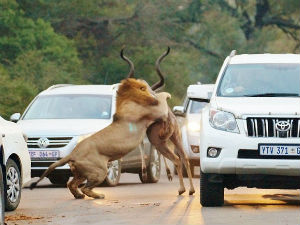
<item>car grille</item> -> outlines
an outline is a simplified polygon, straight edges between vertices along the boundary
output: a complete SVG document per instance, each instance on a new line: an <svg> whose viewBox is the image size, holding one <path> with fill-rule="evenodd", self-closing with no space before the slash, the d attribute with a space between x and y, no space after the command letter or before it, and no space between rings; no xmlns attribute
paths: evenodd
<svg viewBox="0 0 300 225"><path fill-rule="evenodd" d="M250 117L246 119L247 127L247 132L249 137L269 137L288 138L295 138L300 137L300 118L264 118ZM288 131L280 131L276 130L275 125L275 124L280 121L285 121L290 123L291 127Z"/></svg>
<svg viewBox="0 0 300 225"><path fill-rule="evenodd" d="M48 141L49 139L49 145L45 148L60 148L64 147L71 141L73 137L47 137ZM40 137L28 137L27 145L29 149L37 149L41 147L38 144Z"/></svg>

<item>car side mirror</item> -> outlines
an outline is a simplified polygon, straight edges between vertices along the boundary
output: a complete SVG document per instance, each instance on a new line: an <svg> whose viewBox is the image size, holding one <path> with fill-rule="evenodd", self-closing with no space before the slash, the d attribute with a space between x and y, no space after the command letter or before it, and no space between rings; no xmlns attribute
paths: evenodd
<svg viewBox="0 0 300 225"><path fill-rule="evenodd" d="M174 106L173 109L173 113L177 116L185 117L183 116L185 116L184 107L182 106Z"/></svg>
<svg viewBox="0 0 300 225"><path fill-rule="evenodd" d="M10 116L10 121L15 122L15 123L18 122L21 116L21 114L19 113L15 113Z"/></svg>

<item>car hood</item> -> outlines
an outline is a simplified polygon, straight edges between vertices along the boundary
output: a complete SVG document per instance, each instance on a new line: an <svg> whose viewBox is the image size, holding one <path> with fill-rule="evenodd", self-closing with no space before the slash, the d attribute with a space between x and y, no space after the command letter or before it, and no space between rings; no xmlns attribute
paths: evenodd
<svg viewBox="0 0 300 225"><path fill-rule="evenodd" d="M300 98L278 97L237 97L233 98L225 97L217 97L211 102L211 106L216 108L220 110L227 111L233 113L237 117L245 115L300 115Z"/></svg>
<svg viewBox="0 0 300 225"><path fill-rule="evenodd" d="M37 136L75 136L88 134L96 132L102 129L111 124L112 120L90 119L38 119L34 120L20 120L18 123L21 128L26 135L30 137Z"/></svg>

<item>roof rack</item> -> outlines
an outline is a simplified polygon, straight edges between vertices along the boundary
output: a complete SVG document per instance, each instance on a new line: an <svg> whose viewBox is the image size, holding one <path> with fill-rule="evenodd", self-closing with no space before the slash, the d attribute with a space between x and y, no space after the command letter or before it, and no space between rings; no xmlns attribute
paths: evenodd
<svg viewBox="0 0 300 225"><path fill-rule="evenodd" d="M74 84L55 84L57 85L53 85L48 88L47 89L47 90L51 90L57 88L68 86L72 86Z"/></svg>

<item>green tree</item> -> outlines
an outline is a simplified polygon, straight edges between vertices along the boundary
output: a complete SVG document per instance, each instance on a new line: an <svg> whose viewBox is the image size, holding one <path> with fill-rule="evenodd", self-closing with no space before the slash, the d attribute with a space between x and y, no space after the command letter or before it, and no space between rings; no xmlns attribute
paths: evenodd
<svg viewBox="0 0 300 225"><path fill-rule="evenodd" d="M7 101L1 102L0 114L6 117L13 112L13 106L18 110L23 111L25 107L34 96L40 91L53 84L60 83L80 83L84 82L82 64L77 55L77 50L73 41L68 39L63 35L56 34L50 23L40 18L35 20L24 16L23 9L22 11L14 0L6 1L1 0L0 3L0 65L2 69L1 76L1 89L5 90L2 95L14 93L14 98L1 96ZM10 92L6 92L11 88Z"/></svg>

